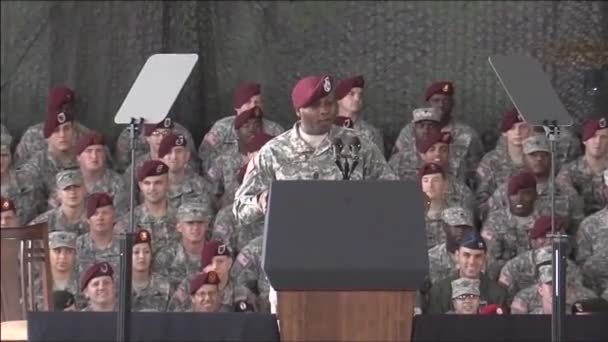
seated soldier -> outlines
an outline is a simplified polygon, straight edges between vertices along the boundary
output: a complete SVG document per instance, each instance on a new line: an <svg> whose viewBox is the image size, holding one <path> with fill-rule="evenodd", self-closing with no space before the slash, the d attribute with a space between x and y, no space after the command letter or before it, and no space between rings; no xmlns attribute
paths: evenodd
<svg viewBox="0 0 608 342"><path fill-rule="evenodd" d="M446 311L446 314L477 314L479 309L480 301L480 281L477 279L459 278L451 282L452 295L451 293L453 310Z"/></svg>
<svg viewBox="0 0 608 342"><path fill-rule="evenodd" d="M479 135L472 127L453 117L453 110L455 102L454 97L454 87L452 82L446 81L434 82L425 92L425 100L430 106L441 112L441 119L439 126L443 132L450 132L454 140L450 157L452 165L457 169L465 170L466 174L465 179L471 179L477 165L483 154L484 149ZM414 150L414 140L415 124L409 123L401 130L395 144L393 152L402 151L408 149Z"/></svg>
<svg viewBox="0 0 608 342"><path fill-rule="evenodd" d="M477 231L471 229L463 238L455 254L458 264L458 268L451 271L449 276L439 281L430 288L428 312L431 314L439 314L449 312L452 308L453 290L452 285L454 280L461 278L479 281L478 286L479 296L477 305L482 308L489 304L507 305L507 291L508 290L491 279L483 272L486 261L486 254L487 248L485 243Z"/></svg>
<svg viewBox="0 0 608 342"><path fill-rule="evenodd" d="M360 112L363 106L363 97L365 81L362 75L341 79L337 84L334 93L338 109L338 117L347 118L352 124L352 128L368 139L376 144L384 156L385 154L384 138L381 131L363 119Z"/></svg>
<svg viewBox="0 0 608 342"><path fill-rule="evenodd" d="M446 242L437 245L428 251L429 257L429 273L428 284L432 285L444 277L452 271L457 269L458 265L458 258L455 254L464 236L470 231L475 229L471 212L461 207L450 207L442 211L441 216L444 225L443 225L446 238Z"/></svg>
<svg viewBox="0 0 608 342"><path fill-rule="evenodd" d="M89 231L77 238L76 247L79 257L78 270L81 275L92 265L98 262L103 261L109 263L114 268L118 269L120 264L120 243L116 235L114 227L115 217L115 211L112 198L107 193L94 193L87 199L86 212Z"/></svg>
<svg viewBox="0 0 608 342"><path fill-rule="evenodd" d="M500 271L499 282L508 288L510 298L523 289L535 284L538 276L536 273L536 265L543 260L551 260L552 240L547 236L552 233L551 216L540 216L535 222L529 236L531 249L520 254L514 258L506 262ZM556 232L563 232L563 219L556 217ZM581 273L572 261L568 260L568 271Z"/></svg>
<svg viewBox="0 0 608 342"><path fill-rule="evenodd" d="M132 259L132 312L148 311L155 312L165 312L168 304L170 290L170 284L168 280L155 271L153 273L152 260L151 235L146 229L141 229L136 234L133 242Z"/></svg>
<svg viewBox="0 0 608 342"><path fill-rule="evenodd" d="M19 213L19 222L24 224L31 221L40 213L46 211L47 205L46 201L41 192L27 179L23 173L19 173L14 167L11 152L12 137L6 133L4 131L0 137L0 188L1 196L5 198L9 198L20 208Z"/></svg>
<svg viewBox="0 0 608 342"><path fill-rule="evenodd" d="M177 211L177 222L176 230L181 235L181 239L167 244L161 249L157 249L154 260L154 269L168 279L173 290L185 279L190 275L198 272L201 268L201 256L204 251L206 238L208 234L209 224L213 218L213 212L210 207L201 206L196 203L184 203Z"/></svg>
<svg viewBox="0 0 608 342"><path fill-rule="evenodd" d="M79 294L78 283L77 259L76 242L76 234L68 232L57 231L49 233L49 256L52 284L52 291L58 291L62 290L67 291L76 296ZM39 307L43 304L43 280L40 271L38 270L37 275L34 280L34 287L36 295L36 302Z"/></svg>
<svg viewBox="0 0 608 342"><path fill-rule="evenodd" d="M45 123L41 122L29 127L23 134L16 148L15 155L15 160L20 164L27 162L32 156L38 152L47 148L47 144L45 132ZM54 86L49 91L47 101L47 110L50 112L74 112L75 93L72 89L62 86ZM73 126L74 136L74 143L79 136L89 131L89 129L78 122L74 120Z"/></svg>
<svg viewBox="0 0 608 342"><path fill-rule="evenodd" d="M262 267L262 258L263 236L259 236L248 243L239 253L230 271L230 278L234 283L234 300L236 311L250 311L246 309L252 306L254 311L270 313L270 303L269 299L270 285L269 281Z"/></svg>
<svg viewBox="0 0 608 342"><path fill-rule="evenodd" d="M218 287L221 292L221 311L227 312L232 311L233 297L234 290L232 282L230 282L229 272L232 265L232 253L229 247L221 241L208 241L204 247L201 256L201 267L199 271L187 274L183 279L172 296L167 310L171 312L179 311L186 312L191 310L192 303L187 295L190 291L190 284L193 279L200 274L212 271L216 273L220 280Z"/></svg>
<svg viewBox="0 0 608 342"><path fill-rule="evenodd" d="M120 215L128 209L129 199L128 184L125 184L122 176L110 168L107 158L104 151L107 149L103 135L94 131L81 135L77 143L77 158L83 178L84 184L88 194L99 193L106 193L112 196L114 205Z"/></svg>
<svg viewBox="0 0 608 342"><path fill-rule="evenodd" d="M190 294L192 305L191 311L194 312L209 312L207 313L219 312L221 308L221 291L219 288L219 283L220 281L218 276L215 272L212 271L208 272L202 272L193 278L190 284Z"/></svg>
<svg viewBox="0 0 608 342"><path fill-rule="evenodd" d="M539 210L544 213L550 214L551 208L550 180L551 164L551 159L549 141L544 135L535 134L524 140L523 145L525 168L534 175L536 179L536 185L538 197L537 201ZM555 185L555 201L556 215L569 218L566 229L569 235L575 235L575 231L583 218L583 202L581 197L574 191L568 188L564 188L557 183ZM507 184L503 183L496 190L488 202L488 208L489 212L500 210L508 206L508 197L506 193Z"/></svg>
<svg viewBox="0 0 608 342"><path fill-rule="evenodd" d="M19 227L20 225L19 217L17 215L17 211L14 202L7 198L2 197L0 200L0 228L4 228Z"/></svg>
<svg viewBox="0 0 608 342"><path fill-rule="evenodd" d="M238 156L231 150L226 150L222 155L217 158L211 166L208 172L208 177L214 184L216 194L220 199L220 204L225 205L234 201L234 195L240 184L238 180L239 171L246 166L252 160L263 145L274 137L265 133L257 133L249 138L244 138L242 130L247 129L247 124L236 131L239 138L239 147L240 155ZM239 116L235 122L238 122Z"/></svg>
<svg viewBox="0 0 608 342"><path fill-rule="evenodd" d="M234 115L224 117L215 122L208 132L205 135L199 147L199 155L202 165L201 170L203 174L207 174L209 169L214 161L228 149L234 149L238 142L237 134L234 128L234 122L237 116L243 112L257 106L263 111L264 109L263 98L260 84L252 82L242 82L235 90L233 94L233 105ZM266 118L262 118L262 125L263 132L275 136L279 135L285 131L279 124Z"/></svg>
<svg viewBox="0 0 608 342"><path fill-rule="evenodd" d="M158 157L169 167L169 187L168 196L170 203L174 208L178 208L182 203L195 201L212 203L214 209L216 206L213 194L212 184L208 180L201 177L198 173L191 169L187 168L191 155L188 147L189 143L182 135L176 135L171 133L165 136L161 141L158 151Z"/></svg>
<svg viewBox="0 0 608 342"><path fill-rule="evenodd" d="M608 169L608 118L605 117L600 119L590 119L585 122L582 129L582 140L585 147L584 154L579 158L563 166L557 176L556 181L564 187L571 189L579 194L584 199L584 214L587 216L599 210L606 205L607 201L602 194L603 182L603 171Z"/></svg>
<svg viewBox="0 0 608 342"><path fill-rule="evenodd" d="M537 202L536 181L533 174L525 172L510 177L507 188L507 194L509 197L509 207L498 211L492 212L483 226L482 234L488 245L488 253L491 278L496 279L501 268L509 260L526 251L530 250L529 233L533 226L535 221L541 214L537 207Z"/></svg>
<svg viewBox="0 0 608 342"><path fill-rule="evenodd" d="M531 135L532 128L514 108L504 114L501 126L502 136L506 137L506 144L498 145L493 150L484 155L476 171L477 177L477 182L476 197L480 212L480 215L483 221L488 214L488 200L494 192L503 182L507 181L509 176L525 169L523 158L523 141Z"/></svg>
<svg viewBox="0 0 608 342"><path fill-rule="evenodd" d="M179 235L175 229L177 221L176 216L177 210L170 203L167 196L169 187L168 182L168 166L161 161L157 160L146 160L137 171L138 185L143 196L143 203L134 208L134 226L146 228L150 233L155 242L153 253L166 247L167 245L179 240ZM118 231L122 231L129 227L130 217L130 213L128 212L118 220Z"/></svg>
<svg viewBox="0 0 608 342"><path fill-rule="evenodd" d="M55 192L56 181L56 177L59 172L69 169L77 169L78 165L75 153L75 144L73 118L72 112L68 111L53 110L49 112L44 124L44 136L47 141L47 148L38 150L31 156L29 160L17 168L17 173L23 173L24 181L35 186L36 190L47 200L51 200L43 210L48 210L50 203L53 208L51 195Z"/></svg>
<svg viewBox="0 0 608 342"><path fill-rule="evenodd" d="M94 311L98 312L107 311L116 311L117 309L116 292L114 278L114 272L110 264L106 262L101 262L93 265L88 269L84 273L81 278L81 290L84 296L87 300L87 306L80 311Z"/></svg>
<svg viewBox="0 0 608 342"><path fill-rule="evenodd" d="M47 222L49 232L58 231L64 231L73 232L79 235L84 234L88 229L86 217L85 199L86 193L80 171L76 169L74 170L67 170L59 172L56 177L57 193L60 204L59 207L50 210L40 215L28 224L32 225L42 222Z"/></svg>
<svg viewBox="0 0 608 342"><path fill-rule="evenodd" d="M584 283L598 293L608 290L608 201L604 208L589 216L581 223L580 228L577 233L577 248L576 262L581 267L584 278ZM608 168L604 172L604 196L608 199Z"/></svg>

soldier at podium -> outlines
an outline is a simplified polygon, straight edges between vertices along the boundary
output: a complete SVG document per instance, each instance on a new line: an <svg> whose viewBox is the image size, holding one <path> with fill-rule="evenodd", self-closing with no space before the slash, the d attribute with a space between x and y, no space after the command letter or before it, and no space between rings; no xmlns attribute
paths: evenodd
<svg viewBox="0 0 608 342"><path fill-rule="evenodd" d="M238 222L247 224L262 218L266 209L268 190L273 180L304 180L308 179L331 180L339 180L344 178L336 163L334 143L339 137L344 143L347 150L349 142L356 136L360 142L360 150L355 148L360 158L360 162L352 173L352 180L398 179L388 165L377 145L363 136L359 136L354 130L338 126L333 124L336 116L334 100L330 95L333 88L331 76L309 76L298 81L292 92L291 98L298 120L292 128L267 143L250 163L242 184L235 195L234 212Z"/></svg>

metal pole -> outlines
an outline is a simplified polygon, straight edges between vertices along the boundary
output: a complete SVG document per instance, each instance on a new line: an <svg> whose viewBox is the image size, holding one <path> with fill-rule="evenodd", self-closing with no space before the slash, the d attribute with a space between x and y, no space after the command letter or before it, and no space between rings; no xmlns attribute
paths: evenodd
<svg viewBox="0 0 608 342"><path fill-rule="evenodd" d="M131 307L131 299L132 277L131 271L132 267L132 253L135 219L134 215L135 199L135 143L138 132L138 120L131 118L130 129L131 166L130 177L130 211L129 226L120 242L121 256L120 268L119 305L116 324L116 338L117 342L128 342L130 339Z"/></svg>
<svg viewBox="0 0 608 342"><path fill-rule="evenodd" d="M559 129L556 122L545 126L545 129L549 139L551 154L551 168L549 185L550 189L551 207L552 241L552 271L553 275L552 308L552 342L561 342L563 339L565 315L566 279L566 259L564 241L568 235L563 235L561 231L556 231L555 219L555 145Z"/></svg>

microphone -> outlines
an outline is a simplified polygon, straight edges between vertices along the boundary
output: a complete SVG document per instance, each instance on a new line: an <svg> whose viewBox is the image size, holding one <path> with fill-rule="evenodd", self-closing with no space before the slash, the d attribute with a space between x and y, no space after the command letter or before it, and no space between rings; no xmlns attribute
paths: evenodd
<svg viewBox="0 0 608 342"><path fill-rule="evenodd" d="M343 147L344 147L342 140L338 137L337 137L333 139L332 143L332 147L334 159L336 164L343 175L344 177L344 170L340 159Z"/></svg>
<svg viewBox="0 0 608 342"><path fill-rule="evenodd" d="M361 147L361 143L359 137L355 136L350 139L349 146L349 148L351 153L353 162L351 166L350 175L354 171L359 162L359 154Z"/></svg>

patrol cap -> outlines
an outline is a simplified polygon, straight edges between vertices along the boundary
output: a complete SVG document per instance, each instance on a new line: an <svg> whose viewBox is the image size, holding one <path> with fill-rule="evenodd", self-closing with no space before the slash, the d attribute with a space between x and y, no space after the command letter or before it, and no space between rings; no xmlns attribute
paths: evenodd
<svg viewBox="0 0 608 342"><path fill-rule="evenodd" d="M207 265L211 264L214 257L219 256L226 256L231 257L232 252L229 246L223 242L217 241L210 241L205 243L201 255L201 270L203 270Z"/></svg>
<svg viewBox="0 0 608 342"><path fill-rule="evenodd" d="M63 247L67 248L76 249L76 242L77 236L75 233L63 231L55 231L50 233L49 234L49 248L53 249Z"/></svg>
<svg viewBox="0 0 608 342"><path fill-rule="evenodd" d="M16 207L14 203L11 199L3 197L0 197L0 212L10 211L17 212Z"/></svg>
<svg viewBox="0 0 608 342"><path fill-rule="evenodd" d="M471 211L460 207L450 207L443 210L441 214L441 218L447 225L454 226L466 226L473 227L473 219Z"/></svg>
<svg viewBox="0 0 608 342"><path fill-rule="evenodd" d="M233 108L239 108L245 104L245 103L249 102L252 97L261 94L261 86L259 83L248 81L240 83L235 90L233 94Z"/></svg>
<svg viewBox="0 0 608 342"><path fill-rule="evenodd" d="M165 119L155 124L144 124L144 134L146 137L151 136L154 131L158 129L173 129L174 127L174 123L172 119L170 118L165 118Z"/></svg>
<svg viewBox="0 0 608 342"><path fill-rule="evenodd" d="M320 99L330 94L333 89L332 77L328 75L324 75L322 76L308 76L299 80L294 87L291 94L292 102L295 110L309 106Z"/></svg>
<svg viewBox="0 0 608 342"><path fill-rule="evenodd" d="M439 130L433 130L429 135L424 138L420 139L416 139L416 147L419 153L426 153L434 144L438 143L451 144L452 140L451 132L442 132Z"/></svg>
<svg viewBox="0 0 608 342"><path fill-rule="evenodd" d="M535 267L540 267L543 265L550 265L552 261L552 251L550 246L547 246L534 250L534 255Z"/></svg>
<svg viewBox="0 0 608 342"><path fill-rule="evenodd" d="M440 122L442 117L442 113L438 110L434 108L430 107L426 108L418 108L414 109L412 114L413 116L413 120L412 120L414 123L427 120L431 121Z"/></svg>
<svg viewBox="0 0 608 342"><path fill-rule="evenodd" d="M510 177L508 182L507 189L507 194L510 196L517 194L520 190L532 188L536 189L537 184L535 176L531 173L526 171L514 175Z"/></svg>
<svg viewBox="0 0 608 342"><path fill-rule="evenodd" d="M234 128L238 130L239 129L243 126L250 120L255 119L259 119L263 118L263 112L261 108L258 106L254 107L242 112L235 117L234 122Z"/></svg>
<svg viewBox="0 0 608 342"><path fill-rule="evenodd" d="M552 265L548 264L550 265L543 265L538 268L539 274L539 281L542 283L549 283L553 281L553 277L552 270L553 270Z"/></svg>
<svg viewBox="0 0 608 342"><path fill-rule="evenodd" d="M168 173L169 169L166 164L159 160L146 160L140 167L137 173L137 177L138 181L142 182L145 178L153 176L159 176Z"/></svg>
<svg viewBox="0 0 608 342"><path fill-rule="evenodd" d="M443 94L451 96L454 94L454 87L452 82L450 81L439 81L430 85L427 89L425 93L425 101L427 101L435 94Z"/></svg>
<svg viewBox="0 0 608 342"><path fill-rule="evenodd" d="M205 284L215 285L219 285L220 281L219 277L217 273L213 271L207 272L202 272L198 274L191 280L190 285L190 294L193 295Z"/></svg>
<svg viewBox="0 0 608 342"><path fill-rule="evenodd" d="M206 222L211 220L214 216L214 212L210 204L205 204L189 202L185 202L179 206L176 216L178 222Z"/></svg>
<svg viewBox="0 0 608 342"><path fill-rule="evenodd" d="M591 119L587 120L583 125L582 130L582 141L586 141L593 137L598 130L608 128L607 121L607 117L599 118Z"/></svg>
<svg viewBox="0 0 608 342"><path fill-rule="evenodd" d="M87 147L95 145L105 145L105 141L103 136L101 133L94 131L90 131L80 136L77 142L76 151L77 155L81 154Z"/></svg>
<svg viewBox="0 0 608 342"><path fill-rule="evenodd" d="M336 100L340 100L346 96L354 88L364 88L365 83L363 75L359 75L349 78L343 79L338 82L335 88L334 95Z"/></svg>
<svg viewBox="0 0 608 342"><path fill-rule="evenodd" d="M57 188L63 190L70 186L78 185L82 186L84 184L83 182L82 175L79 169L70 169L68 170L60 171L56 176L56 184Z"/></svg>
<svg viewBox="0 0 608 342"><path fill-rule="evenodd" d="M81 277L81 291L84 291L91 280L98 277L107 276L113 277L114 272L111 266L108 262L98 262L89 267Z"/></svg>
<svg viewBox="0 0 608 342"><path fill-rule="evenodd" d="M174 147L185 146L187 145L187 139L182 135L172 134L165 135L161 140L158 152L158 157L162 159L165 155L169 154Z"/></svg>
<svg viewBox="0 0 608 342"><path fill-rule="evenodd" d="M475 230L471 230L464 235L460 244L460 247L463 247L475 250L480 250L487 251L487 247L485 241L481 235Z"/></svg>
<svg viewBox="0 0 608 342"><path fill-rule="evenodd" d="M459 278L451 282L452 290L452 300L462 295L469 294L480 296L480 292L479 288L480 284L480 279Z"/></svg>
<svg viewBox="0 0 608 342"><path fill-rule="evenodd" d="M550 148L548 139L544 135L540 134L534 134L529 137L523 141L523 152L526 154L530 154L536 152L545 152L550 153Z"/></svg>

